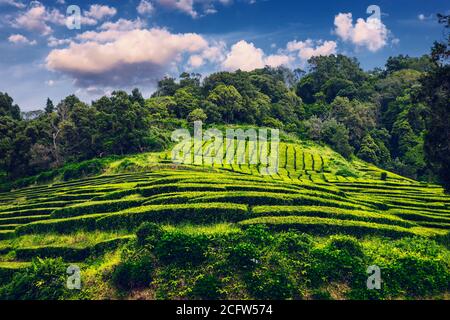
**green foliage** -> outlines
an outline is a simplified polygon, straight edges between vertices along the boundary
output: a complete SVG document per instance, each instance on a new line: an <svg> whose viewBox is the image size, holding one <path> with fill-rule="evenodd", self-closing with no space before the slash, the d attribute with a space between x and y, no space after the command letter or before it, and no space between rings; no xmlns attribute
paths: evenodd
<svg viewBox="0 0 450 320"><path fill-rule="evenodd" d="M208 238L203 235L190 235L175 231L164 233L156 245L154 251L160 261L166 264L178 264L182 265L191 264L195 265L204 261L206 249L208 245Z"/></svg>
<svg viewBox="0 0 450 320"><path fill-rule="evenodd" d="M362 247L356 239L345 236L333 236L323 248L317 248L313 251L313 255L316 262L312 266L312 270L313 278L317 277L316 282L318 285L322 279L322 281L341 281L347 283L354 283L360 281L365 278L365 256Z"/></svg>
<svg viewBox="0 0 450 320"><path fill-rule="evenodd" d="M188 121L191 122L199 121L204 122L207 120L207 115L202 109L198 108L190 112L187 118Z"/></svg>
<svg viewBox="0 0 450 320"><path fill-rule="evenodd" d="M438 43L436 42L432 51L432 56L439 66L432 72L422 79L421 83L423 89L420 95L422 100L430 106L430 113L427 119L427 133L425 137L425 150L428 161L432 166L433 170L438 174L447 191L450 190L450 153L448 152L450 141L450 112L449 108L450 92L450 67L448 63L449 59L450 44L449 27L449 15L439 15L439 22L443 24L446 30L447 38L444 42Z"/></svg>
<svg viewBox="0 0 450 320"><path fill-rule="evenodd" d="M201 275L196 281L192 289L191 297L195 299L213 300L217 300L221 299L222 295L220 291L221 291L222 285L220 281L216 276L212 275Z"/></svg>
<svg viewBox="0 0 450 320"><path fill-rule="evenodd" d="M96 159L78 163L69 165L64 168L63 179L66 181L74 179L78 179L86 176L93 175L101 173L104 164L102 160Z"/></svg>
<svg viewBox="0 0 450 320"><path fill-rule="evenodd" d="M58 300L68 295L66 287L66 272L67 266L63 263L62 259L45 259L43 260L38 258L33 260L31 266L22 271L17 272L13 277L10 283L0 288L0 299L9 300Z"/></svg>
<svg viewBox="0 0 450 320"><path fill-rule="evenodd" d="M230 248L228 262L229 260L230 265L236 266L245 270L254 268L256 266L259 255L257 246L255 244L246 242L242 242Z"/></svg>
<svg viewBox="0 0 450 320"><path fill-rule="evenodd" d="M126 291L142 288L149 286L152 280L152 276L154 271L154 263L153 259L150 255L146 254L139 254L141 255L129 256L124 257L125 260L115 267L111 277L111 279L115 286L120 289Z"/></svg>
<svg viewBox="0 0 450 320"><path fill-rule="evenodd" d="M249 292L257 299L265 300L270 299L281 300L285 300L296 296L295 289L296 291L296 284L289 275L289 270L285 270L280 264L275 266L265 267L260 267L253 271L246 281Z"/></svg>
<svg viewBox="0 0 450 320"><path fill-rule="evenodd" d="M147 245L148 244L153 245L159 241L162 236L163 232L161 227L157 224L148 222L145 222L138 227L136 231L137 240L137 244L141 246Z"/></svg>

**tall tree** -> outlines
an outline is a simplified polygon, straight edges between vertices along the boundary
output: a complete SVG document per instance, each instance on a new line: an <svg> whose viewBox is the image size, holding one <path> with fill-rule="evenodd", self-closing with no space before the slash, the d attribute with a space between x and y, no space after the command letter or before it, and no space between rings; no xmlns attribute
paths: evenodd
<svg viewBox="0 0 450 320"><path fill-rule="evenodd" d="M446 39L444 41L435 43L432 49L432 56L437 68L422 80L423 91L421 96L426 102L430 108L427 124L427 132L424 146L427 158L433 168L438 174L447 191L450 191L450 67L449 63L450 51L450 15L438 15L439 21L444 27Z"/></svg>
<svg viewBox="0 0 450 320"><path fill-rule="evenodd" d="M51 99L49 98L47 98L46 106L45 108L45 112L48 114L52 113L54 110L54 105Z"/></svg>

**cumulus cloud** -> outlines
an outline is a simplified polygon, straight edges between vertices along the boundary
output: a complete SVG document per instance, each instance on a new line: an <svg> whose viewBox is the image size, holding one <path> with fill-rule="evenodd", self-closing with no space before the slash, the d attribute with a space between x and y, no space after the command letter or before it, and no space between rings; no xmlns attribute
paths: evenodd
<svg viewBox="0 0 450 320"><path fill-rule="evenodd" d="M117 11L115 8L104 5L102 5L94 4L89 7L89 10L84 13L85 16L96 20L101 20L107 17L112 17L116 15Z"/></svg>
<svg viewBox="0 0 450 320"><path fill-rule="evenodd" d="M159 4L165 7L180 11L191 16L191 17L196 18L202 15L213 14L217 12L217 9L215 8L215 4L227 5L232 3L232 0L157 0ZM201 12L195 8L197 6L201 6ZM249 4L254 2L252 0L248 0Z"/></svg>
<svg viewBox="0 0 450 320"><path fill-rule="evenodd" d="M201 53L209 48L209 44L202 36L193 33L179 34L173 34L165 29L153 28L151 29L137 29L126 31L115 31L109 30L97 32L97 35L90 33L90 37L85 37L85 41L77 42L72 41L67 48L52 50L47 57L46 64L48 69L61 72L74 78L76 85L83 87L102 86L106 87L117 86L129 86L149 82L153 82L163 76L172 67L181 62L185 55L190 56Z"/></svg>
<svg viewBox="0 0 450 320"><path fill-rule="evenodd" d="M265 65L272 67L287 66L291 64L293 62L294 58L290 56L282 54L277 54L273 55L269 55L269 56L265 58Z"/></svg>
<svg viewBox="0 0 450 320"><path fill-rule="evenodd" d="M100 30L119 31L128 31L136 29L141 29L146 27L146 23L138 17L136 20L129 20L121 18L120 19L114 22L106 22L102 24L99 28Z"/></svg>
<svg viewBox="0 0 450 320"><path fill-rule="evenodd" d="M292 60L292 57L282 54L272 55L266 56L263 50L259 48L256 48L254 44L241 40L232 46L230 50L222 64L223 68L230 71L240 70L245 71L250 71L267 66L276 67L289 64Z"/></svg>
<svg viewBox="0 0 450 320"><path fill-rule="evenodd" d="M434 16L432 14L428 15L426 15L422 13L418 15L417 18L421 21L425 21L432 20Z"/></svg>
<svg viewBox="0 0 450 320"><path fill-rule="evenodd" d="M51 27L47 24L50 21L54 21L55 17L55 14L51 15L47 12L46 7L39 2L34 1L29 9L25 12L16 17L12 24L16 28L22 28L31 31L35 31L43 35L47 35L53 32Z"/></svg>
<svg viewBox="0 0 450 320"><path fill-rule="evenodd" d="M316 41L308 39L304 41L292 41L287 44L287 50L290 52L296 53L301 60L305 61L315 56L326 56L331 55L336 53L337 45L336 41L324 41L320 40Z"/></svg>
<svg viewBox="0 0 450 320"><path fill-rule="evenodd" d="M183 12L189 15L195 19L198 15L197 11L194 8L194 0L158 0L160 4L166 7L178 10Z"/></svg>
<svg viewBox="0 0 450 320"><path fill-rule="evenodd" d="M137 8L137 12L141 15L152 14L154 10L154 7L152 3L146 0L141 0Z"/></svg>
<svg viewBox="0 0 450 320"><path fill-rule="evenodd" d="M8 5L21 9L25 8L26 6L25 4L19 1L13 0L0 0L0 5Z"/></svg>
<svg viewBox="0 0 450 320"><path fill-rule="evenodd" d="M239 69L243 71L251 71L255 69L264 67L264 54L263 50L255 47L253 43L249 43L243 40L242 40L232 46L231 49L222 65L227 70L233 71Z"/></svg>
<svg viewBox="0 0 450 320"><path fill-rule="evenodd" d="M32 45L36 45L37 42L35 40L31 41L26 37L20 34L14 34L10 36L9 35L8 41L15 44L21 44Z"/></svg>
<svg viewBox="0 0 450 320"><path fill-rule="evenodd" d="M361 18L358 19L354 25L352 15L351 13L339 13L335 18L334 22L335 26L335 33L344 41L352 43L359 47L364 47L373 52L377 51L386 46L388 38L389 31L379 18L369 18L365 20Z"/></svg>
<svg viewBox="0 0 450 320"><path fill-rule="evenodd" d="M75 18L72 16L67 17L57 9L48 9L40 1L32 1L28 10L17 15L11 23L13 27L23 29L34 32L37 32L44 36L54 33L51 24L55 25L64 26L67 24L72 24L70 20ZM91 26L95 25L100 21L108 17L114 16L117 12L115 8L99 5L91 5L88 11L85 11L81 18L81 24Z"/></svg>
<svg viewBox="0 0 450 320"><path fill-rule="evenodd" d="M50 47L55 47L65 45L70 43L72 41L69 39L57 39L56 37L52 36L50 36L47 40L49 48Z"/></svg>
<svg viewBox="0 0 450 320"><path fill-rule="evenodd" d="M207 62L212 63L219 64L224 61L225 57L226 44L222 41L217 41L212 43L199 54L195 54L190 57L188 61L188 67L195 69L204 66Z"/></svg>
<svg viewBox="0 0 450 320"><path fill-rule="evenodd" d="M76 36L76 39L82 41L95 41L100 43L104 43L114 41L119 38L125 36L126 33L130 31L140 29L145 29L146 23L140 19L132 20L122 19L122 18L114 22L105 22L99 27L99 31L88 31L83 33Z"/></svg>

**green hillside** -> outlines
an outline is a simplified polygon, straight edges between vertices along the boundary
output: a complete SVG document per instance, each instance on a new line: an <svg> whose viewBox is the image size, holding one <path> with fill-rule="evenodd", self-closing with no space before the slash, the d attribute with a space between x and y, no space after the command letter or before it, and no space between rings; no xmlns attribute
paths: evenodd
<svg viewBox="0 0 450 320"><path fill-rule="evenodd" d="M448 244L450 225L450 199L439 186L420 183L385 171L359 160L348 161L327 147L298 142L281 144L278 175L260 176L261 165L190 166L172 164L169 152L144 154L108 160L102 169L103 174L65 181L57 175L52 183L29 186L0 194L0 279L4 285L29 266L34 258L62 258L65 264L75 263L81 267L87 283L96 284L78 292L65 294L93 298L138 297L153 298L315 298L372 297L445 296L449 289L450 269L450 253L443 245ZM380 265L396 283L386 283L385 291L373 293L365 289L366 267L372 264ZM152 269L144 283L133 278L133 260L138 264L146 260ZM424 267L428 272L427 279L418 277L418 287L406 282L395 272L419 273ZM145 222L155 223L161 227L156 233L154 225L147 225L138 232L137 244L135 230ZM264 281L265 277L271 278L268 288L255 287L254 281ZM311 270L305 263L313 258L317 267L326 260L326 266ZM298 256L301 251L302 244L308 247L308 256ZM256 266L248 267L245 262L259 261ZM220 265L229 263L229 275ZM287 246L286 255L278 256L283 250L280 245ZM331 277L327 282L321 272ZM340 268L347 268L341 275Z"/></svg>

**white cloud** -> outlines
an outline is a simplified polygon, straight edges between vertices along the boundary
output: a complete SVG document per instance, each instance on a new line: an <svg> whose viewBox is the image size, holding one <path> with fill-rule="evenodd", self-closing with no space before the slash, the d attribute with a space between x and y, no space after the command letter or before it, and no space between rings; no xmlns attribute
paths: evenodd
<svg viewBox="0 0 450 320"><path fill-rule="evenodd" d="M51 36L47 39L48 41L48 46L51 47L55 47L67 44L68 44L72 41L69 39L58 39L52 36Z"/></svg>
<svg viewBox="0 0 450 320"><path fill-rule="evenodd" d="M263 50L255 47L253 43L249 43L243 40L241 40L232 46L230 51L223 62L222 67L227 70L234 71L239 69L243 71L250 71L267 66L276 67L283 65L287 65L294 60L293 58L284 54L279 54L266 56Z"/></svg>
<svg viewBox="0 0 450 320"><path fill-rule="evenodd" d="M188 65L192 67L193 68L198 68L204 65L205 62L203 57L200 55L194 55L189 58Z"/></svg>
<svg viewBox="0 0 450 320"><path fill-rule="evenodd" d="M84 13L86 17L94 19L98 21L103 19L106 17L112 17L116 15L117 14L117 10L115 8L104 5L102 5L94 4L89 7L89 10Z"/></svg>
<svg viewBox="0 0 450 320"><path fill-rule="evenodd" d="M120 19L114 22L106 22L102 24L99 28L100 30L119 31L129 31L135 29L141 29L146 27L146 23L139 18L135 20L129 20L121 18Z"/></svg>
<svg viewBox="0 0 450 320"><path fill-rule="evenodd" d="M277 54L273 55L269 55L269 56L265 58L265 65L272 67L287 66L291 64L293 62L294 58L290 56L282 54Z"/></svg>
<svg viewBox="0 0 450 320"><path fill-rule="evenodd" d="M189 15L195 19L198 15L197 11L194 8L194 0L158 0L160 4L169 8L175 9L183 12Z"/></svg>
<svg viewBox="0 0 450 320"><path fill-rule="evenodd" d="M141 15L152 14L154 10L154 7L152 3L146 0L141 0L137 8L137 12Z"/></svg>
<svg viewBox="0 0 450 320"><path fill-rule="evenodd" d="M41 2L33 1L31 7L26 12L19 15L13 22L13 27L17 28L21 28L25 29L29 31L34 31L38 32L43 35L47 35L53 32L52 28L46 23L50 20L49 14L46 10L45 6L40 3ZM54 16L51 17L54 19Z"/></svg>
<svg viewBox="0 0 450 320"><path fill-rule="evenodd" d="M22 9L26 7L26 5L19 1L13 0L0 0L0 5L9 5L17 8Z"/></svg>
<svg viewBox="0 0 450 320"><path fill-rule="evenodd" d="M64 26L71 23L72 16L67 17L57 9L47 9L43 4L38 1L32 1L28 10L17 15L12 22L12 27L19 28L34 32L37 32L44 36L54 33L50 24ZM97 24L99 19L100 20L105 17L115 15L116 9L105 6L96 5L92 5L88 11L81 18L81 24L92 26Z"/></svg>
<svg viewBox="0 0 450 320"><path fill-rule="evenodd" d="M31 41L26 37L20 34L12 34L8 39L9 42L16 44L37 45L35 44L37 43L35 40Z"/></svg>
<svg viewBox="0 0 450 320"><path fill-rule="evenodd" d="M292 41L287 44L287 50L290 52L295 52L301 60L306 61L314 56L326 56L331 55L336 53L337 45L336 41L323 41L321 40L315 41L308 39L304 41Z"/></svg>
<svg viewBox="0 0 450 320"><path fill-rule="evenodd" d="M428 15L426 15L422 13L417 16L417 17L420 21L424 21L431 20L433 19L433 15L432 14Z"/></svg>
<svg viewBox="0 0 450 320"><path fill-rule="evenodd" d="M218 42L214 42L211 44L200 53L191 56L188 61L188 67L193 68L193 69L202 67L205 63L209 62L212 63L219 64L225 60L225 56L226 44L220 41Z"/></svg>
<svg viewBox="0 0 450 320"><path fill-rule="evenodd" d="M87 31L83 33L76 36L76 39L82 41L95 41L100 43L104 43L108 42L113 41L123 36L128 32L133 30L144 29L146 25L146 23L140 19L132 20L127 20L122 18L114 22L105 22L99 27L99 31Z"/></svg>
<svg viewBox="0 0 450 320"><path fill-rule="evenodd" d="M243 40L241 40L232 46L231 49L222 65L226 70L234 71L239 69L243 71L251 71L255 69L262 68L264 67L264 54L263 50L255 47L253 43L249 43Z"/></svg>
<svg viewBox="0 0 450 320"><path fill-rule="evenodd" d="M232 0L157 0L159 4L167 8L169 8L183 12L189 15L194 18L197 18L203 15L213 14L217 12L217 10L214 5L217 3L223 5L228 5L232 3ZM256 1L247 0L248 3L252 4ZM201 6L201 12L195 7Z"/></svg>
<svg viewBox="0 0 450 320"><path fill-rule="evenodd" d="M91 32L91 39L84 42L71 42L67 48L52 50L47 57L46 64L48 69L64 73L74 78L76 85L83 87L98 86L128 86L140 83L153 82L165 74L169 69L182 61L185 55L190 55L200 54L209 48L209 44L202 36L193 33L179 34L173 34L164 29L154 28L150 29L138 29L127 31L99 31L97 37Z"/></svg>
<svg viewBox="0 0 450 320"><path fill-rule="evenodd" d="M344 41L350 42L359 47L364 47L373 52L377 51L386 46L389 33L389 31L379 18L369 18L365 20L361 18L357 19L356 24L353 24L352 13L339 13L335 18L334 22L335 26L335 33Z"/></svg>

